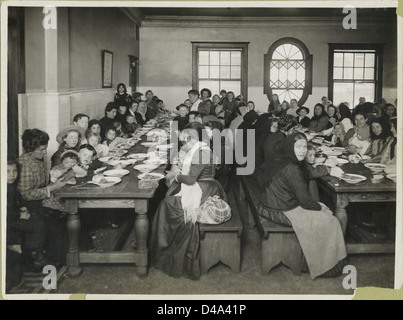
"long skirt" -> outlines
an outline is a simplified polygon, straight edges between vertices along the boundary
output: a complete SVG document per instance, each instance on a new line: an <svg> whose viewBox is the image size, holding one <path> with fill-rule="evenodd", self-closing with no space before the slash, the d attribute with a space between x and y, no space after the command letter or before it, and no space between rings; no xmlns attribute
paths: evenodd
<svg viewBox="0 0 403 320"><path fill-rule="evenodd" d="M181 197L175 196L180 190L180 184L175 182L168 191L166 197L159 205L152 223L150 247L150 261L153 266L170 276L177 278L183 276L195 280L200 278L199 226L190 222L185 223L184 216L184 212L181 202ZM205 202L208 197L217 195L226 202L227 200L224 190L218 181L214 180L198 182L202 191L201 205Z"/></svg>
<svg viewBox="0 0 403 320"><path fill-rule="evenodd" d="M317 211L307 210L300 207L286 212L282 212L268 208L264 204L260 202L258 208L258 214L262 217L282 225L293 227L299 240L304 256L301 272L310 272L312 280L319 276L324 277L334 277L340 275L344 267L347 263L347 256L341 227L337 219L332 215L330 210L322 208L322 211Z"/></svg>

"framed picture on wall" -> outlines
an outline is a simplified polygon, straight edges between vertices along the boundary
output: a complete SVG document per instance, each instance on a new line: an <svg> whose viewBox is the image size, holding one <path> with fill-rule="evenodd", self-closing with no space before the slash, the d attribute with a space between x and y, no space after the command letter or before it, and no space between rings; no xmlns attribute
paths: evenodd
<svg viewBox="0 0 403 320"><path fill-rule="evenodd" d="M112 84L113 64L113 55L112 51L102 50L102 87L105 88L112 88Z"/></svg>

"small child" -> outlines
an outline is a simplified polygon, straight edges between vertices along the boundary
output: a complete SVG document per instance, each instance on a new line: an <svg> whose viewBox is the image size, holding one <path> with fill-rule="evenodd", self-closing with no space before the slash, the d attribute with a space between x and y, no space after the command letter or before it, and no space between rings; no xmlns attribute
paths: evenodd
<svg viewBox="0 0 403 320"><path fill-rule="evenodd" d="M23 263L22 255L28 258L32 264L35 272L41 272L43 268L48 262L43 253L45 238L45 229L42 216L36 214L34 208L28 209L23 202L23 200L17 188L18 169L17 160L9 159L7 165L7 242L6 281L6 286L8 290L20 282L22 274Z"/></svg>
<svg viewBox="0 0 403 320"><path fill-rule="evenodd" d="M186 105L182 104L178 106L178 108L179 116L173 119L178 122L178 127L179 131L183 131L185 127L189 124L189 118L188 113L189 115L189 109Z"/></svg>
<svg viewBox="0 0 403 320"><path fill-rule="evenodd" d="M79 167L87 172L88 175L93 174L95 170L100 168L102 167L102 163L98 160L94 160L94 157L98 156L97 155L97 153L94 147L89 144L80 145L78 157L79 155Z"/></svg>
<svg viewBox="0 0 403 320"><path fill-rule="evenodd" d="M135 133L135 132L139 127L139 125L137 123L135 116L131 114L129 114L126 118L125 130L128 135L131 135Z"/></svg>
<svg viewBox="0 0 403 320"><path fill-rule="evenodd" d="M127 133L126 135L125 131L122 126L121 122L117 121L113 121L115 122L113 124L116 130L116 136L119 137L123 138L127 138Z"/></svg>
<svg viewBox="0 0 403 320"><path fill-rule="evenodd" d="M75 175L72 169L74 167L78 164L79 160L78 154L76 151L72 150L68 150L61 155L61 161L62 163L53 167L50 172L50 179L53 183L60 179L66 181L70 180L70 179L74 178Z"/></svg>
<svg viewBox="0 0 403 320"><path fill-rule="evenodd" d="M196 117L199 115L199 112L195 111L191 111L188 116L189 118L189 123L191 123L195 122Z"/></svg>
<svg viewBox="0 0 403 320"><path fill-rule="evenodd" d="M86 131L88 129L89 121L89 116L85 114L80 113L80 114L75 115L73 119L73 124L74 126L78 126L82 128ZM87 143L86 138L83 136L82 135L80 142L80 144L83 144Z"/></svg>
<svg viewBox="0 0 403 320"><path fill-rule="evenodd" d="M95 150L97 154L94 156L94 160L107 156L109 152L109 147L100 143L101 139L101 137L100 135L96 133L88 132L86 135L87 140L89 145L91 145Z"/></svg>
<svg viewBox="0 0 403 320"><path fill-rule="evenodd" d="M112 127L108 127L106 130L105 135L105 140L103 141L103 145L105 145L109 147L109 150L113 150L117 145L122 143L126 143L126 139L122 138L117 136L116 132L116 128Z"/></svg>
<svg viewBox="0 0 403 320"><path fill-rule="evenodd" d="M330 141L337 147L343 147L346 135L346 133L344 129L344 125L341 123L336 123L334 126L333 135L332 133L331 139Z"/></svg>

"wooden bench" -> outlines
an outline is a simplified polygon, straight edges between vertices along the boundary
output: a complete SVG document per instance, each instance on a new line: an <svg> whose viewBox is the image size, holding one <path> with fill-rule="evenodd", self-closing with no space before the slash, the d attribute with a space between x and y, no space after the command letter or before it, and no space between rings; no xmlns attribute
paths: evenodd
<svg viewBox="0 0 403 320"><path fill-rule="evenodd" d="M285 226L277 224L259 216L257 207L261 193L256 181L253 177L247 176L239 176L240 200L247 202L249 207L246 219L249 221L249 228L256 225L261 236L262 240L261 254L262 262L262 274L268 274L276 266L281 263L287 266L298 276L301 272L301 267L303 255L299 242L292 227Z"/></svg>
<svg viewBox="0 0 403 320"><path fill-rule="evenodd" d="M209 269L218 263L221 262L231 268L231 270L238 273L241 269L241 239L243 228L237 208L235 205L232 209L232 216L230 220L222 224L217 225L199 224L200 234L200 250L201 270L202 274L207 273ZM231 191L228 196L231 200L230 203L236 203Z"/></svg>

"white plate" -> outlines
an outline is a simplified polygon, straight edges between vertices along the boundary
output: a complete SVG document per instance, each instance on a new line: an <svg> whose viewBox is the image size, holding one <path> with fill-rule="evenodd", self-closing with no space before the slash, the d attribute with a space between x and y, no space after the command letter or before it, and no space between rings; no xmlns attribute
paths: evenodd
<svg viewBox="0 0 403 320"><path fill-rule="evenodd" d="M338 156L342 155L342 152L340 151L334 150L330 150L332 151L324 150L326 151L322 151L325 155L330 156Z"/></svg>
<svg viewBox="0 0 403 320"><path fill-rule="evenodd" d="M148 154L144 153L140 153L136 154L132 154L128 156L127 157L127 158L139 160L146 159L148 156Z"/></svg>
<svg viewBox="0 0 403 320"><path fill-rule="evenodd" d="M150 172L158 168L158 166L157 165L147 164L141 164L143 165L138 165L134 166L134 169L141 172L146 173Z"/></svg>
<svg viewBox="0 0 403 320"><path fill-rule="evenodd" d="M129 152L126 150L112 150L108 152L110 153L109 154L112 156L120 157Z"/></svg>
<svg viewBox="0 0 403 320"><path fill-rule="evenodd" d="M115 177L122 177L130 173L129 172L129 171L124 169L118 170L120 169L116 169L114 170L109 170L104 172L105 177L106 176Z"/></svg>
<svg viewBox="0 0 403 320"><path fill-rule="evenodd" d="M160 145L156 145L158 146L155 148L162 150L166 150L170 149L174 147L174 145L172 144L166 145L168 144L164 144Z"/></svg>
<svg viewBox="0 0 403 320"><path fill-rule="evenodd" d="M366 160L370 160L371 158L372 157L365 155L361 155L363 156L358 156L360 157L360 161Z"/></svg>
<svg viewBox="0 0 403 320"><path fill-rule="evenodd" d="M121 182L121 178L117 177L104 177L106 181L105 183L97 183L99 182L90 181L87 183L91 183L99 186L103 188L110 187L116 184Z"/></svg>
<svg viewBox="0 0 403 320"><path fill-rule="evenodd" d="M165 176L163 174L157 173L144 173L140 175L137 177L141 180L148 181L158 181L164 178Z"/></svg>
<svg viewBox="0 0 403 320"><path fill-rule="evenodd" d="M156 143L154 142L145 142L141 143L142 146L147 147L151 147L156 145Z"/></svg>
<svg viewBox="0 0 403 320"><path fill-rule="evenodd" d="M167 160L161 159L152 159L154 160L149 159L148 160L144 160L143 163L146 164L152 165L156 165L161 166L159 165L167 164Z"/></svg>
<svg viewBox="0 0 403 320"><path fill-rule="evenodd" d="M343 165L348 163L350 162L346 159L337 158L338 163L339 165Z"/></svg>
<svg viewBox="0 0 403 320"><path fill-rule="evenodd" d="M106 170L108 168L106 167L102 167L100 168L95 170L94 173L97 174L102 172Z"/></svg>
<svg viewBox="0 0 403 320"><path fill-rule="evenodd" d="M383 164L373 163L368 163L364 164L364 166L372 171L372 172L377 173L383 172L387 166Z"/></svg>
<svg viewBox="0 0 403 320"><path fill-rule="evenodd" d="M345 174L341 176L341 179L346 182L352 184L356 184L367 180L367 178L365 176L353 174Z"/></svg>

